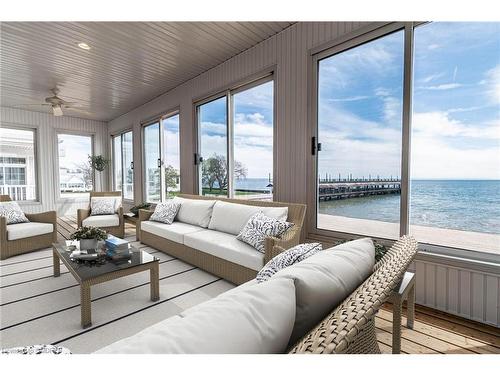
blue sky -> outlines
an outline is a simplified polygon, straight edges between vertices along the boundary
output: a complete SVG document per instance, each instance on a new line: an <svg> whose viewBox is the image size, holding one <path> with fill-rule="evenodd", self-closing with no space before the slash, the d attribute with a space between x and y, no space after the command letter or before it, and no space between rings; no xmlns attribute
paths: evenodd
<svg viewBox="0 0 500 375"><path fill-rule="evenodd" d="M272 176L273 162L273 82L271 81L233 95L234 109L234 158L247 168L247 178L267 178L270 172ZM201 140L201 154L206 158L216 153L226 156L227 140L226 113L226 99L224 97L200 106Z"/></svg>
<svg viewBox="0 0 500 375"><path fill-rule="evenodd" d="M500 42L499 23L431 23L416 28L415 35L413 97L412 178L473 178L500 179L500 126L499 122ZM403 54L403 32L397 32L321 61L319 88L319 139L324 146L319 158L319 169L322 177L327 173L333 176L352 174L356 177L379 175L386 177L400 175Z"/></svg>

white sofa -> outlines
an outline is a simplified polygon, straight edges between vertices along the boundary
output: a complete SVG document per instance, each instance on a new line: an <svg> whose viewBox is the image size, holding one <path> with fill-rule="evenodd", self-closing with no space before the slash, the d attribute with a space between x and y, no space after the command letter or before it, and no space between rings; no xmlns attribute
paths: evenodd
<svg viewBox="0 0 500 375"><path fill-rule="evenodd" d="M305 205L274 202L247 201L227 199L216 199L197 196L183 195L174 198L182 204L173 224L166 224L148 220L153 211L140 210L136 228L138 237L141 242L199 267L235 283L240 284L253 279L266 262L274 256L273 250L276 245L286 249L299 243L301 230L305 214ZM260 211L274 218L293 222L294 226L286 232L282 238L266 238L266 250L265 255L251 246L235 238L251 216Z"/></svg>
<svg viewBox="0 0 500 375"><path fill-rule="evenodd" d="M321 251L304 260L276 273L267 281L259 283L254 279L201 304L190 308L179 314L166 319L134 335L116 342L99 350L97 353L116 354L209 353L225 354L230 353L284 353L302 338L361 284L369 277L373 270L375 259L374 245L371 239L361 239Z"/></svg>

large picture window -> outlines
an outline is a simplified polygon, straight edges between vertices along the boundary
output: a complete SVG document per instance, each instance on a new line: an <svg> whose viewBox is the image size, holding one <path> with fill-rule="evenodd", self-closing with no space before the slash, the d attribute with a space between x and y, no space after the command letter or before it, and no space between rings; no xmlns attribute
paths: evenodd
<svg viewBox="0 0 500 375"><path fill-rule="evenodd" d="M273 194L273 122L274 106L273 83L271 77L234 90L230 90L223 96L199 105L197 109L199 136L199 154L201 158L199 163L200 193L204 195L221 195L240 199L263 200L272 200Z"/></svg>
<svg viewBox="0 0 500 375"><path fill-rule="evenodd" d="M92 191L94 178L92 170L89 163L89 156L93 155L92 136L68 134L57 134L58 150L60 197L65 198L88 197L88 192Z"/></svg>
<svg viewBox="0 0 500 375"><path fill-rule="evenodd" d="M12 200L16 201L37 200L36 177L35 142L35 130L16 129L3 127L0 130L0 194L5 195L9 195Z"/></svg>
<svg viewBox="0 0 500 375"><path fill-rule="evenodd" d="M422 242L500 253L500 80L500 28L498 23L464 23L446 22L424 24L415 28L414 35L413 113L412 122L410 220L410 233Z"/></svg>
<svg viewBox="0 0 500 375"><path fill-rule="evenodd" d="M352 234L393 239L402 234L412 234L422 244L500 254L500 119L498 90L500 79L499 23L479 23L436 22L416 24L410 23L390 24L321 52L315 55L315 132L312 140L313 166L316 177L313 202L317 205L314 232L333 231L344 238Z"/></svg>
<svg viewBox="0 0 500 375"><path fill-rule="evenodd" d="M180 192L180 135L179 113L164 116L152 123L144 127L144 151L145 161L144 165L145 169L145 194L147 202L159 202L172 198Z"/></svg>
<svg viewBox="0 0 500 375"><path fill-rule="evenodd" d="M322 146L318 156L318 228L343 228L347 231L354 227L361 232L374 230L390 238L398 238L399 232L401 150L403 74L403 32L399 31L320 60L318 68L318 138ZM361 234L372 235L368 232Z"/></svg>
<svg viewBox="0 0 500 375"><path fill-rule="evenodd" d="M113 157L113 185L115 190L122 191L123 199L134 200L133 180L133 135L131 131L112 137Z"/></svg>

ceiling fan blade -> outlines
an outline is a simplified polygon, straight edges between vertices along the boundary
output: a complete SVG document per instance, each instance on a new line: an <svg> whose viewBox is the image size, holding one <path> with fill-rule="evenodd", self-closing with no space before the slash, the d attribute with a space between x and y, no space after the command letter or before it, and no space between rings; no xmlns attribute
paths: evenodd
<svg viewBox="0 0 500 375"><path fill-rule="evenodd" d="M40 103L31 103L27 104L22 104L10 106L13 108L20 108L26 106L50 106L50 104Z"/></svg>
<svg viewBox="0 0 500 375"><path fill-rule="evenodd" d="M63 116L63 112L61 106L59 105L56 105L52 106L52 108L54 116Z"/></svg>

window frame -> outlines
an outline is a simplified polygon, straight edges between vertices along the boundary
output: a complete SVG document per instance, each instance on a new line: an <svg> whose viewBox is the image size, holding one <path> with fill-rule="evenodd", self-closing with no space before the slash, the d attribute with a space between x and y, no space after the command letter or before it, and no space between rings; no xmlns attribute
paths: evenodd
<svg viewBox="0 0 500 375"><path fill-rule="evenodd" d="M14 124L6 122L2 122L2 128L17 130L31 131L33 134L33 145L34 167L35 199L15 201L20 205L24 205L41 204L41 187L40 185L41 167L39 162L40 158L40 146L39 142L40 142L39 136L40 132L38 126L32 126L20 124ZM4 174L4 182L5 180L5 172Z"/></svg>
<svg viewBox="0 0 500 375"><path fill-rule="evenodd" d="M163 120L178 115L179 117L179 133L181 126L181 119L180 108L179 106L150 118L141 122L141 153L142 161L141 165L142 171L142 196L143 202L155 204L159 202L150 202L147 200L146 177L146 173L145 164L146 160L145 155L146 155L145 140L145 128L156 123L159 124L159 158L161 162L160 177L160 202L164 202L166 195L163 188L164 186L165 172L163 154L164 145L163 132ZM179 149L180 155L182 146L181 134L179 134Z"/></svg>
<svg viewBox="0 0 500 375"><path fill-rule="evenodd" d="M207 96L193 100L193 106L195 131L195 153L194 157L195 179L195 190L194 194L200 195L202 191L201 166L199 159L201 152L201 135L199 110L201 106L226 96L226 130L227 137L226 148L228 168L228 193L227 198L233 199L235 195L233 187L234 171L234 95L239 93L269 82L273 82L273 164L272 168L273 172L273 201L275 200L276 192L276 144L277 134L276 117L277 97L276 93L277 83L277 77L275 73L275 67L272 67L256 74L244 80L239 81L222 89L220 89Z"/></svg>
<svg viewBox="0 0 500 375"><path fill-rule="evenodd" d="M90 197L65 197L61 195L60 182L60 171L58 139L59 135L64 135L83 136L91 138L91 156L94 156L96 153L96 141L95 143L96 134L93 132L88 132L76 131L65 129L58 129L54 138L55 171L55 178L54 180L56 184L55 193L55 199L57 203L72 202L78 203L83 202L88 202ZM93 189L95 192L96 186L96 177L94 169L92 173L92 179Z"/></svg>
<svg viewBox="0 0 500 375"><path fill-rule="evenodd" d="M308 75L310 78L308 88L308 112L307 116L310 124L307 142L310 150L312 143L312 139L318 140L318 65L320 60L334 55L400 30L404 30L404 59L402 115L401 164L400 228L400 236L410 234L410 226L409 213L410 209L411 159L411 137L412 133L411 124L412 116L414 31L416 27L429 23L430 22L390 22L373 24L339 38L331 43L314 48L309 51ZM318 228L317 218L318 212L317 186L318 158L317 153L308 152L307 165L307 204L310 209L307 215L307 237L328 242L334 239L350 239L364 237L362 234L323 229ZM490 253L467 249L450 247L432 243L420 243L419 249L421 253L432 254L449 259L468 259L478 262L498 262L498 255ZM390 245L395 240L382 237L372 237L380 243Z"/></svg>
<svg viewBox="0 0 500 375"><path fill-rule="evenodd" d="M110 137L111 161L112 165L110 178L112 189L116 191L117 187L115 179L115 162L114 158L115 152L114 137L120 137L121 150L120 153L121 157L122 177L122 188L121 186L122 199L124 202L128 202L133 203L136 199L125 198L123 191L123 184L125 171L124 166L124 157L123 138L125 134L130 133L132 134L132 159L133 165L132 170L135 171L135 162L133 158L134 142L134 134L132 128L127 128L117 133L111 134ZM134 190L133 193L135 197L135 175L133 174L133 181Z"/></svg>

